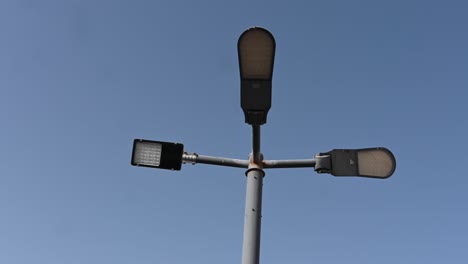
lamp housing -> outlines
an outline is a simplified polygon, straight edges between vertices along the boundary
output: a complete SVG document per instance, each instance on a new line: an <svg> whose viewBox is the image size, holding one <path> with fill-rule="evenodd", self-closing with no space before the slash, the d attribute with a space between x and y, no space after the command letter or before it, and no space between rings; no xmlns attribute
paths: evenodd
<svg viewBox="0 0 468 264"><path fill-rule="evenodd" d="M353 149L337 149L324 153L320 153L316 155L316 161L315 170L319 173L329 173L335 176L354 176L376 178L384 179L390 177L394 172L396 168L396 161L392 152L385 148L381 147L375 148Z"/></svg>
<svg viewBox="0 0 468 264"><path fill-rule="evenodd" d="M243 32L239 38L238 43L238 55L240 72L241 86L241 108L243 109L245 117L245 122L252 125L261 125L266 123L268 111L271 107L272 89L272 83L273 69L276 45L273 35L266 29L259 27L253 27Z"/></svg>
<svg viewBox="0 0 468 264"><path fill-rule="evenodd" d="M131 164L135 166L148 167L162 169L177 170L181 169L182 162L183 148L183 144L167 142L138 139L134 139Z"/></svg>

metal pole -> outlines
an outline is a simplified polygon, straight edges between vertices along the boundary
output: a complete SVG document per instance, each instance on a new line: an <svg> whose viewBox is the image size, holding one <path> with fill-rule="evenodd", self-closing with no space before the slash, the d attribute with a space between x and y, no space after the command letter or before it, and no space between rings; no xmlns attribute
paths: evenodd
<svg viewBox="0 0 468 264"><path fill-rule="evenodd" d="M264 160L263 163L264 168L298 168L315 167L316 165L316 160L314 159L303 159L301 160Z"/></svg>
<svg viewBox="0 0 468 264"><path fill-rule="evenodd" d="M235 167L244 168L248 168L249 162L248 160L242 160L229 158L200 155L196 153L183 153L182 159L183 163L187 163L198 164L196 163L215 165L222 166Z"/></svg>
<svg viewBox="0 0 468 264"><path fill-rule="evenodd" d="M260 139L260 125L252 125L252 135L253 155L253 159L255 163L260 164L263 159L261 156L260 144L261 140Z"/></svg>
<svg viewBox="0 0 468 264"><path fill-rule="evenodd" d="M246 202L245 211L244 234L243 247L242 264L259 264L260 254L260 245L261 223L262 201L262 196L263 178L265 174L262 167L252 162L253 157L249 165L249 169L246 171L247 181Z"/></svg>
<svg viewBox="0 0 468 264"><path fill-rule="evenodd" d="M259 264L260 254L261 215L262 207L262 196L263 178L265 174L263 170L263 156L260 149L260 125L252 125L252 144L253 152L250 158L248 169L246 172L247 179L246 202L245 210L244 233L243 247L242 264Z"/></svg>

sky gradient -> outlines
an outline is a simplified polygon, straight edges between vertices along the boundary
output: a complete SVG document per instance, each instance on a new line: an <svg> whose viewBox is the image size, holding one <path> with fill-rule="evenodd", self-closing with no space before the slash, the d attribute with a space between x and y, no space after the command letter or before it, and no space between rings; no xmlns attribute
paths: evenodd
<svg viewBox="0 0 468 264"><path fill-rule="evenodd" d="M396 173L390 179L342 178L316 173L311 169L267 169L264 184L261 254L261 263L381 264L408 263L466 263L468 259L466 248L468 232L466 150L468 127L468 64L467 3L463 1L373 1L369 0L351 1L117 1L2 0L0 6L0 263L17 264L43 263L60 264L241 263L246 180L242 169L201 165L184 165L180 172L131 167L130 160L133 138L140 138L183 143L186 151L205 155L247 159L251 146L251 129L244 123L239 96L239 72L236 46L239 35L250 26L264 26L275 36L277 45L273 82L273 100L267 123L262 129L262 151L266 159L304 159L335 148L388 147L398 159Z"/></svg>

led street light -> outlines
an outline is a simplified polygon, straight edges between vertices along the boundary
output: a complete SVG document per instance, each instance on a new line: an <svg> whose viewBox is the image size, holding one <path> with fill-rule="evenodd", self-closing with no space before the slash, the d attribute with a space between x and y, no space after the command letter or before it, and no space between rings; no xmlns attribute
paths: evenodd
<svg viewBox="0 0 468 264"><path fill-rule="evenodd" d="M175 170L180 170L182 163L183 148L183 144L166 142L154 141L139 139L134 140L131 164L135 166L150 167L155 168Z"/></svg>
<svg viewBox="0 0 468 264"><path fill-rule="evenodd" d="M244 112L246 123L254 125L261 125L266 123L268 110L271 108L272 82L273 69L276 43L272 34L264 28L255 27L247 30L241 35L238 41L238 54L241 82L241 106Z"/></svg>
<svg viewBox="0 0 468 264"><path fill-rule="evenodd" d="M316 156L316 163L315 170L320 173L329 173L335 176L356 176L376 178L388 178L394 173L396 166L395 156L387 149L382 147L378 148L352 149L336 149L326 153L321 153Z"/></svg>

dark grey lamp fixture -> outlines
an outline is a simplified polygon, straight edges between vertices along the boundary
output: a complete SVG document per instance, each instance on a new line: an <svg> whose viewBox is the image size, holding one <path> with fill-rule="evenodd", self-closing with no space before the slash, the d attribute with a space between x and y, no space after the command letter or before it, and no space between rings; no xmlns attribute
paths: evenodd
<svg viewBox="0 0 468 264"><path fill-rule="evenodd" d="M272 89L272 80L276 43L272 34L265 29L259 27L255 27L245 31L240 37L238 41L238 55L240 71L241 87L241 108L243 109L245 117L245 122L252 125L262 125L266 123L268 111L271 107Z"/></svg>
<svg viewBox="0 0 468 264"><path fill-rule="evenodd" d="M329 152L323 153L316 155L316 161L315 170L319 173L328 173L337 176L356 176L385 179L389 177L394 173L396 166L396 161L394 155L386 148L378 147L380 148L350 149L335 149Z"/></svg>

